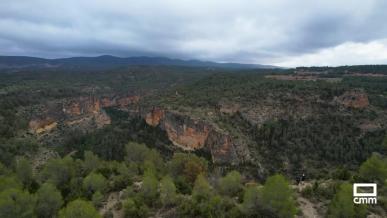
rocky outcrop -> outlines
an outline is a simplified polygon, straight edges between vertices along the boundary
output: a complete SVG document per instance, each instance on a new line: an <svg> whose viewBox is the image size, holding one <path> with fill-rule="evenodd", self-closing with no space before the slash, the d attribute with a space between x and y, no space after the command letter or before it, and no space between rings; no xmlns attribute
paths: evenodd
<svg viewBox="0 0 387 218"><path fill-rule="evenodd" d="M187 151L192 151L201 149L207 151L211 154L214 163L218 163L237 164L244 161L246 158L242 157L245 153L240 143L236 143L230 135L212 124L175 111L164 110L156 107L144 114L136 113L134 114L142 116L147 124L151 126L158 127L165 131L168 138L175 146ZM125 97L103 97L99 98L93 97L82 97L75 99L63 100L50 106L45 106L30 122L30 128L33 133L40 135L44 135L58 128L60 129L65 127L83 130L102 127L111 123L110 117L105 113L104 108L109 107L117 107L125 110L131 112L128 108L138 103L139 97L127 96Z"/></svg>
<svg viewBox="0 0 387 218"><path fill-rule="evenodd" d="M122 109L126 109L131 105L137 104L140 98L139 96L131 95L125 96L97 97L93 96L87 97L83 96L78 98L68 99L64 99L59 102L52 102L46 105L42 105L40 109L33 114L29 124L30 131L39 135L50 132L59 125L63 125L69 127L78 125L84 127L91 126L95 126L98 128L102 127L111 123L111 119L106 113L103 108L110 107L118 107Z"/></svg>
<svg viewBox="0 0 387 218"><path fill-rule="evenodd" d="M159 108L153 108L150 112L145 115L145 120L148 125L155 126L160 126L161 129L165 130L169 138L173 144L185 150L193 150L203 148L204 146L210 130L209 126L198 120L191 119L190 117L174 112L165 111Z"/></svg>
<svg viewBox="0 0 387 218"><path fill-rule="evenodd" d="M106 125L107 125L111 124L111 120L109 116L103 111L103 112L97 114L97 116L94 116L94 121L96 124L98 129L99 128L100 128Z"/></svg>
<svg viewBox="0 0 387 218"><path fill-rule="evenodd" d="M236 149L237 146L241 146L234 143L232 138L227 134L222 133L215 131L211 131L206 141L206 145L208 146L208 149L211 153L212 158L215 163L224 163L237 164L241 162L246 158L238 155Z"/></svg>
<svg viewBox="0 0 387 218"><path fill-rule="evenodd" d="M73 116L78 116L84 114L95 114L99 113L101 108L100 104L100 100L94 97L81 97L78 99L74 99L72 100L68 103L63 106L63 112L68 115Z"/></svg>
<svg viewBox="0 0 387 218"><path fill-rule="evenodd" d="M350 90L352 91L347 91L342 95L336 98L335 100L340 104L348 108L352 108L359 109L365 108L369 106L369 103L368 96L365 91L361 90Z"/></svg>
<svg viewBox="0 0 387 218"><path fill-rule="evenodd" d="M236 146L240 146L235 143L230 135L221 131L214 126L201 120L195 119L177 112L171 111L165 111L159 108L153 108L150 112L145 115L145 121L152 126L158 126L165 131L170 141L176 146L184 150L191 151L201 149L209 151L212 157L212 161L215 163L221 163L236 164L245 159L244 157L239 157L236 151Z"/></svg>
<svg viewBox="0 0 387 218"><path fill-rule="evenodd" d="M164 117L161 121L161 127L166 131L169 138L173 143L175 145L185 150L194 150L202 148L205 146L206 140L210 131L211 127L201 121L192 119L190 117L175 113L166 112Z"/></svg>
<svg viewBox="0 0 387 218"><path fill-rule="evenodd" d="M164 111L162 109L158 108L153 108L150 112L145 115L145 120L147 124L154 127L158 125L159 125L161 119L164 118Z"/></svg>
<svg viewBox="0 0 387 218"><path fill-rule="evenodd" d="M34 119L29 122L29 129L36 133L39 134L50 131L56 127L58 123L53 119L49 117L48 117L44 119Z"/></svg>

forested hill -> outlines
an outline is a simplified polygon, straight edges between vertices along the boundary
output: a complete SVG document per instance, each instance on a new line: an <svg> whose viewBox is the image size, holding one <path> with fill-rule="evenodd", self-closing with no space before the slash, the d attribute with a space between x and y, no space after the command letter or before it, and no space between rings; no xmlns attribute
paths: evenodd
<svg viewBox="0 0 387 218"><path fill-rule="evenodd" d="M353 65L351 66L328 67L297 67L296 70L298 72L303 72L328 73L332 74L333 73L355 73L376 74L387 74L387 65Z"/></svg>
<svg viewBox="0 0 387 218"><path fill-rule="evenodd" d="M189 60L173 59L165 57L146 57L148 56L130 57L124 58L107 55L95 57L77 57L53 59L48 59L24 56L0 56L0 68L16 68L35 67L44 68L67 67L74 67L103 68L121 67L131 65L162 65L175 66L198 67L224 68L241 69L270 68L275 68L274 66L254 64L226 63L221 63L196 60Z"/></svg>

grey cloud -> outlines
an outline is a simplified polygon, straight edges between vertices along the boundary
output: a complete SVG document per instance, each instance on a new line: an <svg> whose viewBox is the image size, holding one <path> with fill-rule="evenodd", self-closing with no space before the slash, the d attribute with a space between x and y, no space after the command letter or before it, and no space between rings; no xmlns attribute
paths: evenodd
<svg viewBox="0 0 387 218"><path fill-rule="evenodd" d="M136 1L114 0L109 1L97 0L72 0L62 1L40 0L29 0L9 1L2 0L0 11L0 55L30 55L48 57L64 57L78 55L92 56L106 54L122 56L145 55L174 57L188 59L196 58L217 61L235 61L247 63L274 63L287 57L316 52L348 42L367 42L387 38L387 26L383 24L387 18L386 13L387 5L383 0L355 1L346 0L340 1L329 0L321 1L299 0L295 1L277 0L268 1L234 0L227 1L207 0L188 1L176 0L148 0Z"/></svg>
<svg viewBox="0 0 387 218"><path fill-rule="evenodd" d="M375 40L382 39L387 37L387 26L383 24L385 19L387 19L385 12L387 8L387 3L382 1L369 1L374 2L370 8L364 8L360 5L355 9L358 11L364 10L365 13L359 15L354 11L343 11L337 10L333 12L331 11L316 10L313 15L309 16L307 20L301 21L299 26L292 31L293 37L288 38L291 39L282 44L284 48L293 54L311 52L321 49L333 47L346 42L361 42L366 43Z"/></svg>

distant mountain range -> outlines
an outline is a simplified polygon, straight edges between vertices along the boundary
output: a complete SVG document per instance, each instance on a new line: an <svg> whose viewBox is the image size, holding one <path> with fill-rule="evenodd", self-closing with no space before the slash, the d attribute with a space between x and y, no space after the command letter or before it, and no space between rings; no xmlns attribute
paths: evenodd
<svg viewBox="0 0 387 218"><path fill-rule="evenodd" d="M36 68L49 68L64 67L79 68L83 67L100 68L107 68L124 66L135 65L154 65L175 66L198 67L223 68L244 69L267 68L276 68L275 66L254 64L226 63L221 63L196 60L188 60L174 59L163 57L146 57L148 56L130 57L124 58L107 55L92 57L75 57L67 58L49 59L24 56L0 56L0 69L25 68L31 67Z"/></svg>

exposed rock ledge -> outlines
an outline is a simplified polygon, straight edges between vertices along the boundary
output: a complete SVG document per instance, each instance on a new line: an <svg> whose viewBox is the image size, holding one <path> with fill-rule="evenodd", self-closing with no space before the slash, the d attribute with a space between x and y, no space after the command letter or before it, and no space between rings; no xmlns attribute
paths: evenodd
<svg viewBox="0 0 387 218"><path fill-rule="evenodd" d="M98 128L111 123L111 119L102 108L111 107L118 107L123 109L127 109L129 105L137 104L139 100L139 96L132 96L122 96L104 97L98 98L93 96L89 97L81 97L72 99L62 100L61 102L51 103L42 107L32 118L29 123L29 128L31 132L40 135L47 133L55 129L59 125L71 126L76 125L90 126L95 124Z"/></svg>
<svg viewBox="0 0 387 218"><path fill-rule="evenodd" d="M355 89L355 90L348 91L346 92L342 95L336 98L335 101L344 106L350 108L360 109L365 108L369 106L369 102L367 93L364 91L359 89Z"/></svg>
<svg viewBox="0 0 387 218"><path fill-rule="evenodd" d="M115 98L103 97L99 98L91 97L82 97L74 99L69 99L43 106L31 120L29 124L31 132L40 135L45 135L50 132L55 131L60 127L74 127L81 126L81 129L98 128L111 123L110 117L105 113L104 108L109 107L117 107L121 109L143 117L147 124L153 126L157 126L165 131L170 141L176 146L187 151L192 151L201 149L210 153L214 163L240 164L248 160L248 148L240 143L237 143L228 133L223 131L212 124L206 122L174 111L169 111L158 108L154 108L141 113L137 105L139 98L136 96L125 96L127 97Z"/></svg>
<svg viewBox="0 0 387 218"><path fill-rule="evenodd" d="M185 150L190 151L200 149L208 150L211 154L213 162L221 164L223 163L240 164L245 158L240 155L248 155L248 152L237 152L237 150L247 150L247 148L240 149L240 145L235 143L230 135L221 131L214 126L203 121L194 119L188 116L172 111L165 111L159 108L153 108L150 112L145 115L145 120L149 126L158 126L166 132L168 137L173 144Z"/></svg>

